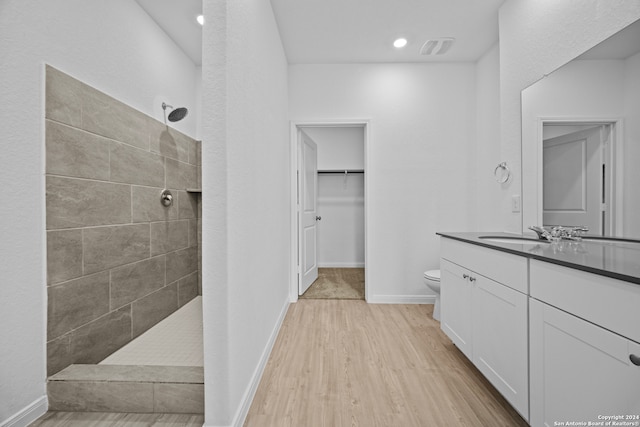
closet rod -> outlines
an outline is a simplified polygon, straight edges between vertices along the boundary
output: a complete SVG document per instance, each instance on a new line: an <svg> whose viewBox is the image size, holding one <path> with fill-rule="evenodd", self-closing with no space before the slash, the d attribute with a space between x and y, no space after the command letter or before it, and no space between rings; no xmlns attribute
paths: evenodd
<svg viewBox="0 0 640 427"><path fill-rule="evenodd" d="M349 169L345 170L317 170L318 174L335 174L354 173L364 173L365 171L360 169L358 170L352 169Z"/></svg>

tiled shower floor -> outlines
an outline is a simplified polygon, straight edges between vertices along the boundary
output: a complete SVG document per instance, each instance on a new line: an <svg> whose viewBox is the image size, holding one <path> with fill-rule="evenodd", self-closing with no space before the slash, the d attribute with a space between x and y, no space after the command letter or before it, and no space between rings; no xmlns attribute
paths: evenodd
<svg viewBox="0 0 640 427"><path fill-rule="evenodd" d="M198 296L171 315L119 350L103 360L100 364L111 365L151 365L174 366L203 366L203 333L202 304L201 297Z"/></svg>

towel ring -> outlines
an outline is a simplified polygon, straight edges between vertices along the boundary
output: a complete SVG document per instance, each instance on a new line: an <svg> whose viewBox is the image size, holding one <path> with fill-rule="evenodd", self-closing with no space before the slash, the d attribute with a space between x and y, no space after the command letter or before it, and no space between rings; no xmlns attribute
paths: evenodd
<svg viewBox="0 0 640 427"><path fill-rule="evenodd" d="M502 162L495 168L494 173L494 175L496 179L497 182L501 184L506 183L510 178L511 174L510 170L507 165L506 162Z"/></svg>

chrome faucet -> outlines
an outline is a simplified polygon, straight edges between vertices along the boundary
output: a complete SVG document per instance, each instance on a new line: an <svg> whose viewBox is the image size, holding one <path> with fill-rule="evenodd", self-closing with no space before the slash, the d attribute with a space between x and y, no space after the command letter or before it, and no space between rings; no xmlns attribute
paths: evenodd
<svg viewBox="0 0 640 427"><path fill-rule="evenodd" d="M584 232L588 232L588 227L584 226L567 227L561 226L553 226L550 231L543 227L537 226L530 226L529 229L535 232L540 240L556 241L563 240L568 240L581 241L581 237Z"/></svg>
<svg viewBox="0 0 640 427"><path fill-rule="evenodd" d="M545 240L545 239L550 241L552 240L552 236L550 232L544 228L539 226L530 226L529 229L533 231L537 234L539 240Z"/></svg>

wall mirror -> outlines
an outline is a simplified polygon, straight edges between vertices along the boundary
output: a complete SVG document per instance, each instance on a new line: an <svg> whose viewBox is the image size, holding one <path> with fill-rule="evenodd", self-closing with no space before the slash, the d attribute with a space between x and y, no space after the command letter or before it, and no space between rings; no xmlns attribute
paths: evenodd
<svg viewBox="0 0 640 427"><path fill-rule="evenodd" d="M640 239L640 129L640 19L619 32L522 91L522 156L523 186L523 226L525 230L532 225L585 225L589 227L589 234Z"/></svg>

